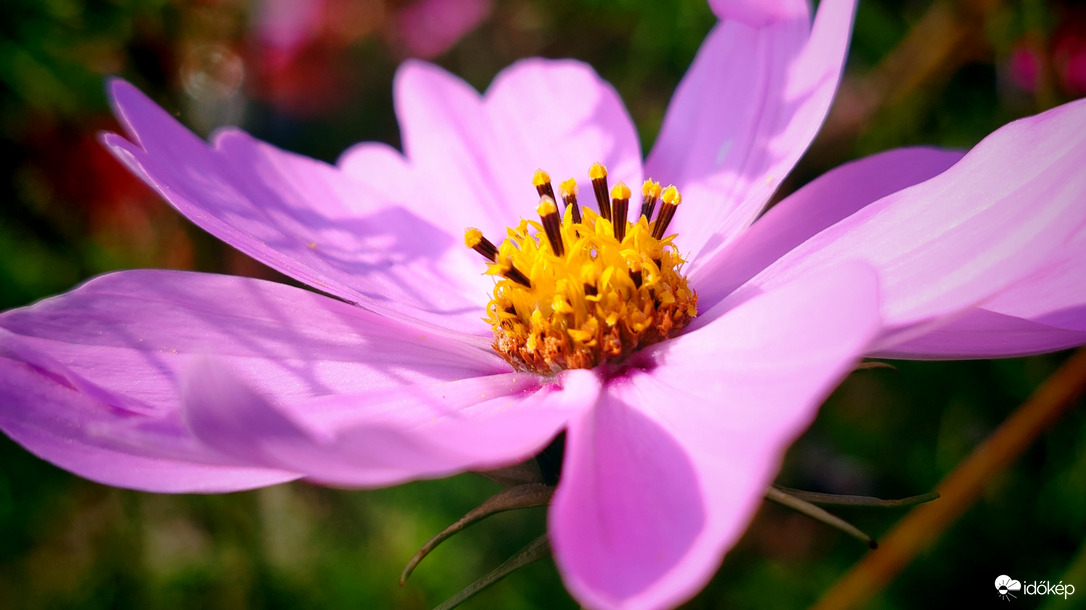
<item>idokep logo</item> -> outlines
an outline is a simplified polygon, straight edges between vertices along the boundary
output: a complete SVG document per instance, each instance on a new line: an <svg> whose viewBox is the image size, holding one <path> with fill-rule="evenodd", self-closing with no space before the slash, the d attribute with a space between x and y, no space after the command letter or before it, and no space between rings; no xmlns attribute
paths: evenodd
<svg viewBox="0 0 1086 610"><path fill-rule="evenodd" d="M1016 597L1012 592L1020 592L1026 595L1057 595L1066 598L1074 594L1075 589L1072 584L1065 584L1061 581L1055 585L1051 585L1049 581L1034 581L1023 586L1021 582L1006 575L1001 575L995 581L995 586L999 597L1007 602Z"/></svg>
<svg viewBox="0 0 1086 610"><path fill-rule="evenodd" d="M1012 579L1006 575L1000 575L995 581L995 586L1000 598L1008 601L1012 598L1016 597L1012 592L1021 590L1022 586L1020 582Z"/></svg>

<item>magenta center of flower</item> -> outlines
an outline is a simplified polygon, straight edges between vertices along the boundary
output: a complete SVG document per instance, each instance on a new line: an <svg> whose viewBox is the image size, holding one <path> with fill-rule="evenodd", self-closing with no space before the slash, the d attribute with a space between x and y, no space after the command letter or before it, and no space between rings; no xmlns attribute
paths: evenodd
<svg viewBox="0 0 1086 610"><path fill-rule="evenodd" d="M497 278L485 319L492 327L495 338L493 348L516 369L548 374L571 368L588 368L621 360L634 351L677 334L696 314L697 296L682 273L684 262L666 231L682 199L674 185L663 189L651 179L643 183L641 212L635 223L627 220L631 190L621 181L608 191L606 168L597 162L589 172L599 212L578 206L576 180L569 179L559 185L565 213L560 213L549 176L539 169L532 179L540 198L537 209L540 221L526 220L507 230L508 237L497 247L473 227L465 232L465 243L489 260L487 273Z"/></svg>

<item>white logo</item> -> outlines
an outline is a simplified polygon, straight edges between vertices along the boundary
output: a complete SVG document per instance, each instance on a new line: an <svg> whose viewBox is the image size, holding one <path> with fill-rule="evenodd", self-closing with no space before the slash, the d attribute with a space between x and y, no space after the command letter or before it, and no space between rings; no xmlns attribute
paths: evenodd
<svg viewBox="0 0 1086 610"><path fill-rule="evenodd" d="M1001 575L995 580L995 584L999 597L1006 601L1010 601L1011 598L1017 597L1010 592L1014 591L1020 591L1022 588L1021 582L1013 579L1006 575Z"/></svg>
<svg viewBox="0 0 1086 610"><path fill-rule="evenodd" d="M1017 597L1011 592L1020 592L1028 596L1041 595L1054 595L1066 598L1075 593L1075 587L1071 584L1064 584L1062 580L1053 586L1049 581L1034 581L1024 586L1021 582L1006 575L1001 575L995 581L995 587L1000 598L1006 601Z"/></svg>

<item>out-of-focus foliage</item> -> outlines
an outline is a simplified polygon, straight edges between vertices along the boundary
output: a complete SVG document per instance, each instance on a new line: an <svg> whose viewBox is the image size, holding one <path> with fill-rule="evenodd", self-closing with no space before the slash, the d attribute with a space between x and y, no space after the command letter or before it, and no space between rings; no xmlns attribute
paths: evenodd
<svg viewBox="0 0 1086 610"><path fill-rule="evenodd" d="M275 278L274 274L192 228L108 156L95 142L97 130L117 130L102 90L107 75L128 78L202 134L228 121L285 148L328 160L359 139L399 142L390 99L395 65L414 51L404 25L404 0L323 0L314 12L287 17L286 39L265 20L276 0L115 0L85 3L72 0L7 0L0 26L0 132L5 160L0 225L0 306L11 308L69 288L89 276L119 268L167 266ZM385 490L353 492L296 484L225 496L159 496L102 487L60 471L0 436L0 608L431 607L533 539L545 526L544 510L501 515L453 538L427 559L403 589L397 585L399 571L421 542L495 491L492 484L472 475ZM923 143L966 148L1005 122L1086 94L1086 10L1066 2L975 0L861 0L846 80L823 132L784 189L788 191L848 159L895 146ZM824 491L897 497L928 491L1040 384L1062 358L1055 356L995 362L911 363L854 374L824 407L816 423L789 452L780 479L790 486ZM1086 414L1079 408L1038 441L931 550L921 555L876 601L877 608L939 607L967 598L989 603L995 577L1072 582L1086 596ZM482 3L485 19L435 60L482 89L502 67L525 56L574 57L589 62L620 90L649 150L671 94L714 20L703 0L496 0ZM850 538L776 506L767 506L693 607L797 608L810 604L867 551ZM574 607L551 563L542 562L515 574L471 603L478 607ZM838 511L875 535L885 532L904 511ZM1015 601L1020 608L1038 605L1030 598Z"/></svg>

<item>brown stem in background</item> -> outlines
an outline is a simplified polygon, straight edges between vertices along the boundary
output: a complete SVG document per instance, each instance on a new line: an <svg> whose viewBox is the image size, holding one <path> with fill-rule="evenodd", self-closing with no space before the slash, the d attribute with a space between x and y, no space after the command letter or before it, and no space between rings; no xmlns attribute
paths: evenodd
<svg viewBox="0 0 1086 610"><path fill-rule="evenodd" d="M993 52L984 31L1002 2L998 0L938 0L931 5L894 49L888 53L874 69L862 74L847 74L833 107L808 157L830 154L840 154L888 108L908 108L903 102L939 92L957 71L969 62L987 60ZM913 112L923 109L922 103Z"/></svg>
<svg viewBox="0 0 1086 610"><path fill-rule="evenodd" d="M989 483L1019 456L1078 399L1086 392L1086 349L1080 349L1070 358L1014 413L985 441L939 484L937 490L942 500L915 509L882 540L880 549L867 555L829 590L814 608L821 610L833 610L866 606L871 597L883 588L922 550L934 543L947 527L958 519L975 501Z"/></svg>

